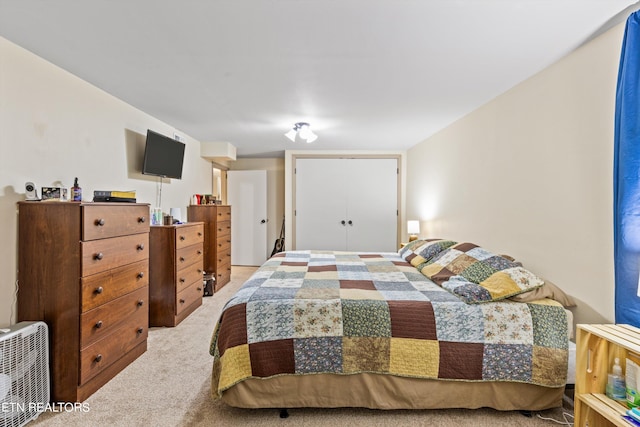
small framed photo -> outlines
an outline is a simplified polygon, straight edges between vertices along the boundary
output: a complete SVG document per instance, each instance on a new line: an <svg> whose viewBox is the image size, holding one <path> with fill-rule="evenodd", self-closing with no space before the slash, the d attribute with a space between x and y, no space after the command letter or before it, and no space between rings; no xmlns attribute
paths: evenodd
<svg viewBox="0 0 640 427"><path fill-rule="evenodd" d="M63 195L62 188L58 187L42 187L41 192L41 199L44 200L56 200L61 201ZM66 201L67 199L68 201L68 195L67 197Z"/></svg>

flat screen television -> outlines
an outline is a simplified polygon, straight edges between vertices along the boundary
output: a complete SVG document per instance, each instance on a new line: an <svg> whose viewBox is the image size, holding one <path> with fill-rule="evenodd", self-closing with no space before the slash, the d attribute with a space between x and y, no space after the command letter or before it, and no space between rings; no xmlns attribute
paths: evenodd
<svg viewBox="0 0 640 427"><path fill-rule="evenodd" d="M146 140L144 159L142 170L142 174L158 176L169 178L181 179L182 175L185 148L185 144L171 138L162 135L151 130L148 130Z"/></svg>

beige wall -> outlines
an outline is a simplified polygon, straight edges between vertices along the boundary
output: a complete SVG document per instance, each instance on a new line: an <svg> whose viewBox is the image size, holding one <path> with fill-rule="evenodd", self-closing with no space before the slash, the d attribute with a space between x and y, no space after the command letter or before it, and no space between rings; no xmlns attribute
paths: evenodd
<svg viewBox="0 0 640 427"><path fill-rule="evenodd" d="M50 186L59 181L68 186L72 186L74 177L78 177L86 200L91 200L93 190L137 190L138 201L155 205L159 187L157 178L140 174L146 133L148 128L172 137L175 130L186 139L185 165L182 180L165 180L162 187L162 208L167 211L172 207L182 207L184 216L192 193L211 193L212 172L210 163L200 158L199 142L170 126L148 115L0 37L0 229L0 326L7 326L15 318L14 297L17 275L17 227L16 202L24 199L25 181L33 181L37 187Z"/></svg>
<svg viewBox="0 0 640 427"><path fill-rule="evenodd" d="M430 138L409 150L407 157L407 216L422 219L422 237L441 237L473 242L499 253L507 253L522 261L526 267L556 283L577 299L579 305L574 311L577 322L613 322L614 316L612 209L612 173L614 106L618 63L624 26L619 25L538 74L522 83Z"/></svg>
<svg viewBox="0 0 640 427"><path fill-rule="evenodd" d="M230 170L266 170L267 174L267 215L268 219L267 228L267 248L266 253L271 254L276 240L280 234L284 212L284 158L240 158L230 164ZM285 235L285 245L290 248L287 244Z"/></svg>

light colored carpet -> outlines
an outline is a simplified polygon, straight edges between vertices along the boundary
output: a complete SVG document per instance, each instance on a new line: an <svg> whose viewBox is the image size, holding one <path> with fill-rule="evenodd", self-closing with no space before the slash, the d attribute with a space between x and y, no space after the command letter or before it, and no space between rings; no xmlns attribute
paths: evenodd
<svg viewBox="0 0 640 427"><path fill-rule="evenodd" d="M548 410L529 418L517 412L503 412L490 409L468 410L443 410L387 411L348 408L342 409L292 409L289 418L280 419L277 409L253 410L233 408L219 401L213 402L210 396L210 380L212 359L208 352L212 332L220 312L226 302L256 268L233 266L231 282L213 296L204 298L202 306L175 328L151 328L148 340L148 351L85 401L87 411L46 412L28 426L77 426L274 426L336 426L355 425L378 426L472 426L479 427L514 426L525 427L557 424L540 419L538 415L563 421L563 412L572 413L571 407Z"/></svg>

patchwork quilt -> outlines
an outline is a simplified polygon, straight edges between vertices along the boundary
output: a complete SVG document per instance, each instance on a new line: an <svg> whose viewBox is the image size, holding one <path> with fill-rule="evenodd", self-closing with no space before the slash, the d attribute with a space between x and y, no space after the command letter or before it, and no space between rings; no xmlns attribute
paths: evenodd
<svg viewBox="0 0 640 427"><path fill-rule="evenodd" d="M282 375L299 375L323 373L343 374L372 373L441 380L522 382L551 387L563 386L566 381L568 357L567 315L559 303L547 299L529 303L504 300L472 304L432 281L397 253L359 253L316 251L288 251L276 255L263 264L227 303L215 328L209 352L214 356L213 393L219 397L223 391L244 380Z"/></svg>

